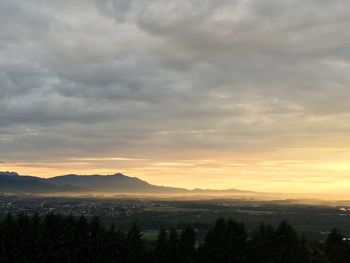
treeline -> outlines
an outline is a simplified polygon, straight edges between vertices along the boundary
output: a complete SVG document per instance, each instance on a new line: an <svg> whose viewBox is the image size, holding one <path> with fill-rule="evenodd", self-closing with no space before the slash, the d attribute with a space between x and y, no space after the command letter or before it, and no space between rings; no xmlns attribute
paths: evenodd
<svg viewBox="0 0 350 263"><path fill-rule="evenodd" d="M51 214L41 217L37 215L30 216L24 215L13 216L9 214L0 221L0 263L39 263L44 262L53 263L57 262L82 263L204 263L325 263L343 263L350 262L350 244L343 240L342 234L336 229L332 230L325 242L311 242L299 236L291 226L285 222L280 223L277 227L263 224L257 229L249 234L244 224L230 220L218 219L209 230L204 241L200 243L196 242L196 232L190 225L181 231L173 230L168 231L164 230L159 231L158 239L154 242L148 242L143 239L141 230L135 223L126 231L115 230L113 226L107 227L96 217L88 220L83 217L66 216Z"/></svg>

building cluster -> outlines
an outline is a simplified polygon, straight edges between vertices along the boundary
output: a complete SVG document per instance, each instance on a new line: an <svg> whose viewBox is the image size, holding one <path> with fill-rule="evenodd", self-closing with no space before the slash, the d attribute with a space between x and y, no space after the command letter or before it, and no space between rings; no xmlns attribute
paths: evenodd
<svg viewBox="0 0 350 263"><path fill-rule="evenodd" d="M115 217L129 216L133 214L143 212L144 208L144 204L136 200L102 200L90 198L85 199L77 198L61 198L33 197L21 196L23 197L0 196L0 214L4 214L8 213L17 214L21 213L30 214L38 213L39 214L55 213L66 214L90 216L98 216L114 218Z"/></svg>

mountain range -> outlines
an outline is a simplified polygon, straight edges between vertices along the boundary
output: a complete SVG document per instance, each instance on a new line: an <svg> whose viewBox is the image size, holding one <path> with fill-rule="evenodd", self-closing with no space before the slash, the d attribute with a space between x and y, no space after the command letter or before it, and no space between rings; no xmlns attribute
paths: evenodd
<svg viewBox="0 0 350 263"><path fill-rule="evenodd" d="M203 194L225 194L230 195L234 194L247 195L254 193L253 192L234 189L222 190L198 189L189 190L184 188L180 188L154 185L135 177L130 177L120 173L109 175L81 175L71 174L49 178L44 178L24 175L20 175L15 172L0 172L0 192L5 193L53 193L57 194L62 193L102 193L121 194L125 193L142 194L195 194L199 195Z"/></svg>

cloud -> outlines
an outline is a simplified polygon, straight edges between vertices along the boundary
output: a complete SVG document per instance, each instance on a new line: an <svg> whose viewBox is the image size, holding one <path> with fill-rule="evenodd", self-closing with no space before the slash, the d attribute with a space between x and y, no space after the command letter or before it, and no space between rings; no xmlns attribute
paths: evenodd
<svg viewBox="0 0 350 263"><path fill-rule="evenodd" d="M9 161L28 161L36 159L93 158L108 158L112 156L153 159L160 162L165 155L177 156L184 152L268 152L303 144L311 148L313 141L304 142L313 135L331 145L334 135L345 137L350 127L347 121L350 114L349 33L350 20L347 11L350 7L349 1L291 0L252 1L248 0L224 1L205 0L181 1L123 1L119 0L38 2L30 1L0 2L0 158Z"/></svg>

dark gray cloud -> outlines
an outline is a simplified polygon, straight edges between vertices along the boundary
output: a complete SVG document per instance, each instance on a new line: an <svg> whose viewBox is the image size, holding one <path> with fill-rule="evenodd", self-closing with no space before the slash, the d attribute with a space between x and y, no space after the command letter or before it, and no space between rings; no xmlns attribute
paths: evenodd
<svg viewBox="0 0 350 263"><path fill-rule="evenodd" d="M349 133L350 66L349 2L318 0L216 1L212 0L172 1L157 0L149 1L100 0L96 1L3 1L0 6L0 159L15 161L112 154L118 152L160 159L163 151L208 150L237 152L244 151L265 151L286 147L314 133L326 137L339 133Z"/></svg>

